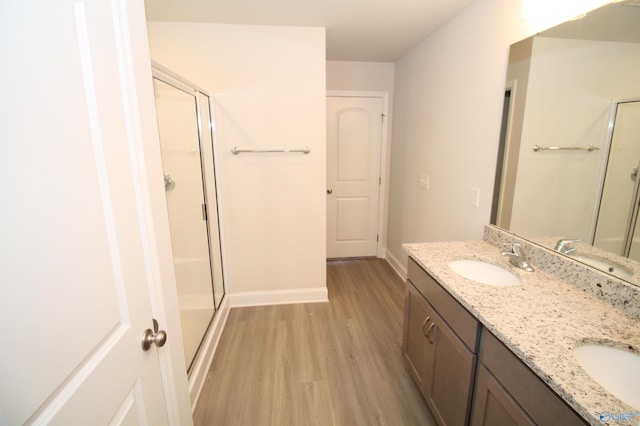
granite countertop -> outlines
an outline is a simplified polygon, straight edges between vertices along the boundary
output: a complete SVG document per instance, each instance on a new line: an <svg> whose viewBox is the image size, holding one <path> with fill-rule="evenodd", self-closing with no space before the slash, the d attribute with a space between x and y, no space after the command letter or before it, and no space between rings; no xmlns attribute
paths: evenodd
<svg viewBox="0 0 640 426"><path fill-rule="evenodd" d="M567 255L574 258L582 256L598 260L602 260L608 263L615 268L618 272L609 272L614 276L618 276L636 285L640 285L640 262L617 255L610 251L605 250L579 240L570 244L570 247L576 248L575 253ZM556 237L537 237L533 239L535 243L544 247L553 248L562 237L557 235Z"/></svg>
<svg viewBox="0 0 640 426"><path fill-rule="evenodd" d="M617 415L623 413L639 413L640 407L631 407L612 395L590 378L578 364L573 354L573 348L583 342L596 342L614 346L633 346L634 352L640 352L640 321L625 312L562 280L540 268L530 273L511 266L507 259L499 254L501 249L484 241L417 243L403 245L409 255L430 274L456 299L488 329L589 423L593 425L603 425L598 413L609 413ZM520 277L520 285L509 287L497 287L474 282L460 276L447 267L449 262L458 259L480 259L500 266ZM640 418L635 416L626 420L611 421L611 424L639 424Z"/></svg>

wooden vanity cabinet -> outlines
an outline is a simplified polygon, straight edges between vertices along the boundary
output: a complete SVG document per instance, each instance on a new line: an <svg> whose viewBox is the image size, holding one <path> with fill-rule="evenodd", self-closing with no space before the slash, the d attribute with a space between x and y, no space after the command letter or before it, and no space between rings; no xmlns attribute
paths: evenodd
<svg viewBox="0 0 640 426"><path fill-rule="evenodd" d="M585 421L577 414L554 392L501 342L484 328L481 339L478 371L474 393L473 411L470 424L474 426L509 425L586 425Z"/></svg>
<svg viewBox="0 0 640 426"><path fill-rule="evenodd" d="M476 356L479 328L479 323L450 295L410 258L409 263L405 312L405 326L403 344L404 359L408 370L416 382L435 418L440 425L464 425L468 423L476 364Z"/></svg>
<svg viewBox="0 0 640 426"><path fill-rule="evenodd" d="M410 257L407 276L403 352L406 367L420 390L439 425L469 425L476 426L511 425L586 425L585 421L553 391L527 366L490 332L486 329L456 300Z"/></svg>

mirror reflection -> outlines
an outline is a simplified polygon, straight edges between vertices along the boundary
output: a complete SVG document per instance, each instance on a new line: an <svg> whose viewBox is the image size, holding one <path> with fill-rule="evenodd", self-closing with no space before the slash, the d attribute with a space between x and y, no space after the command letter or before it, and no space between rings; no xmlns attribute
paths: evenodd
<svg viewBox="0 0 640 426"><path fill-rule="evenodd" d="M638 170L640 163L640 27L640 0L613 3L511 46L505 96L505 113L500 152L503 161L498 169L496 181L499 188L492 215L492 222L500 227L628 281L640 284L640 231L636 225L640 200Z"/></svg>

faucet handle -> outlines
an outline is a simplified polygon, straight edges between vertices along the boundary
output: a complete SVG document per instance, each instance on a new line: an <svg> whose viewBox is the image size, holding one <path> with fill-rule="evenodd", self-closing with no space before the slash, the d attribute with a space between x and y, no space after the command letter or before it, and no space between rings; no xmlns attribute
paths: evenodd
<svg viewBox="0 0 640 426"><path fill-rule="evenodd" d="M510 246L511 250L501 252L501 255L505 256L509 258L509 262L515 266L528 272L533 272L534 270L530 265L527 260L525 255L522 249L522 245L517 242L508 242L502 244L505 246Z"/></svg>
<svg viewBox="0 0 640 426"><path fill-rule="evenodd" d="M518 254L519 251L521 251L522 247L520 243L516 242L506 242L502 244L504 245L502 246L509 246L510 248L510 252L514 254Z"/></svg>
<svg viewBox="0 0 640 426"><path fill-rule="evenodd" d="M570 247L568 247L568 244L581 241L579 240L581 239L561 239L556 243L555 250L556 252L567 254L572 253L576 251L576 248Z"/></svg>

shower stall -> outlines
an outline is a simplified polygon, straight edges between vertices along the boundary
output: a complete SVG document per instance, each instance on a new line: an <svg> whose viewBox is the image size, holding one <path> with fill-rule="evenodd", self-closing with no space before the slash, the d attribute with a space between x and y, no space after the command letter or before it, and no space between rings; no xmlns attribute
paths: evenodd
<svg viewBox="0 0 640 426"><path fill-rule="evenodd" d="M640 166L640 97L614 102L609 128L610 134L610 145L593 244L598 247L640 262L640 227L637 226L640 209L640 179L638 175Z"/></svg>
<svg viewBox="0 0 640 426"><path fill-rule="evenodd" d="M204 90L159 65L153 63L153 81L157 114L167 206L179 303L182 332L187 371L190 371L208 328L225 295L219 225L213 140L213 124L210 98Z"/></svg>

